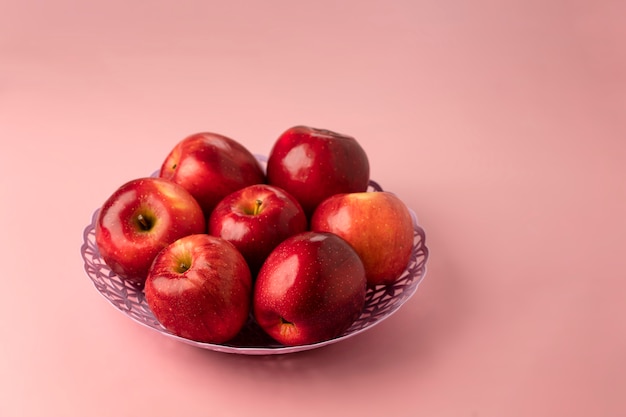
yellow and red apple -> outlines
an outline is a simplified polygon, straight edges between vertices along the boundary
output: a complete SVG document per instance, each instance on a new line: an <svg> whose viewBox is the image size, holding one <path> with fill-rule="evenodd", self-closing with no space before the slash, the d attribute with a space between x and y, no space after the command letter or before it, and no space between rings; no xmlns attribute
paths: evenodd
<svg viewBox="0 0 626 417"><path fill-rule="evenodd" d="M356 251L362 259L370 286L392 284L399 278L408 265L413 247L414 234L412 217L407 207L394 193L384 192L371 192L340 194L329 197L318 206L311 219L311 230L335 233L347 241Z"/></svg>

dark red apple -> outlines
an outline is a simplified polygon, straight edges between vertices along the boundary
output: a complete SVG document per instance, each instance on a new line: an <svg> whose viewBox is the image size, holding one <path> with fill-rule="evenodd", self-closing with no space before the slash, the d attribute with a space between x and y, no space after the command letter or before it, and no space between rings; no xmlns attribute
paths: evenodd
<svg viewBox="0 0 626 417"><path fill-rule="evenodd" d="M227 195L246 186L265 182L265 175L259 163L252 153L240 143L228 137L214 133L205 132L191 135L180 141L170 152L165 159L160 169L159 176L173 181L179 184L189 191L199 203L207 218L218 202Z"/></svg>
<svg viewBox="0 0 626 417"><path fill-rule="evenodd" d="M149 272L145 287L145 296L149 307L159 322L174 334L192 340L209 343L225 343L236 336L248 320L251 302L252 285L250 272L243 257L232 244L220 238L204 234L197 234L182 238L174 242L158 254Z"/></svg>
<svg viewBox="0 0 626 417"><path fill-rule="evenodd" d="M303 345L329 340L342 334L359 316L364 306L366 290L366 280L364 267L358 255L350 245L338 236L330 233L320 233L307 231L291 237L280 243L269 256L258 274L253 293L253 314L260 327L270 336L284 345Z"/></svg>
<svg viewBox="0 0 626 417"><path fill-rule="evenodd" d="M369 161L364 149L353 137L327 130L303 126L295 126L285 131L276 141L269 155L267 163L267 180L269 184L275 185L287 191L299 201L308 217L319 203L334 194L366 191L369 183Z"/></svg>
<svg viewBox="0 0 626 417"><path fill-rule="evenodd" d="M101 256L110 269L122 278L140 284L144 284L150 265L157 253L174 241L189 234L202 233L206 232L206 223L204 215L199 205L189 192L179 185L163 178L141 178L127 182L116 190L106 201L100 209L97 220L95 234L97 246Z"/></svg>
<svg viewBox="0 0 626 417"><path fill-rule="evenodd" d="M302 208L296 199L280 188L264 184L256 184L236 191L225 197L214 209L208 221L208 230L210 234L220 237L232 243L243 255L247 261L254 276L271 251L286 238L306 230L308 225L306 217Z"/></svg>
<svg viewBox="0 0 626 417"><path fill-rule="evenodd" d="M315 231L335 233L343 238L354 248L361 258L365 267L369 285L385 285L394 283L406 269L412 252L414 239L413 220L408 208L396 195L389 192L367 192L334 195L320 204L312 216L310 228Z"/></svg>

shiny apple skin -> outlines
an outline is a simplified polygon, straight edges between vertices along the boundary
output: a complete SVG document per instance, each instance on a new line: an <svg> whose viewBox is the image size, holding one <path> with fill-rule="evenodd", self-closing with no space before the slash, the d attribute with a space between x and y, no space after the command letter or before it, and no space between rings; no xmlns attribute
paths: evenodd
<svg viewBox="0 0 626 417"><path fill-rule="evenodd" d="M267 182L285 190L294 196L300 203L309 217L319 203L334 194L366 191L368 186L370 171L368 158L363 148L353 137L332 131L305 126L295 126L285 131L276 141L268 157L267 168Z"/></svg>
<svg viewBox="0 0 626 417"><path fill-rule="evenodd" d="M384 192L374 192L341 194L330 197L318 206L311 219L310 229L316 231L330 232L342 237L354 248L361 258L365 267L369 286L392 284L399 278L408 265L412 251L414 238L412 217L407 207L394 193Z"/></svg>
<svg viewBox="0 0 626 417"><path fill-rule="evenodd" d="M120 187L105 201L98 214L95 233L97 247L105 263L121 278L142 285L145 281L149 267L158 252L174 241L184 236L206 231L206 221L201 208L193 196L182 187L168 180L150 177L131 180ZM139 220L140 215L151 224L149 228L142 226Z"/></svg>
<svg viewBox="0 0 626 417"><path fill-rule="evenodd" d="M220 237L232 243L242 253L255 277L265 259L276 246L288 237L307 230L308 222L305 213L296 199L285 191L277 187L264 184L256 184L237 191L225 197L214 209L208 221L208 230L209 234Z"/></svg>
<svg viewBox="0 0 626 417"><path fill-rule="evenodd" d="M208 132L201 132L189 136L180 141L170 152L163 162L159 172L159 176L173 181L181 185L190 192L199 203L207 218L220 200L229 194L246 186L265 182L265 174L260 164L251 152L237 141L219 134Z"/></svg>
<svg viewBox="0 0 626 417"><path fill-rule="evenodd" d="M249 318L252 289L251 274L243 257L232 244L220 238L204 234L197 234L184 237L174 242L157 255L149 272L145 287L145 294L148 305L159 322L174 334L195 341L217 344L227 342L239 333Z"/></svg>
<svg viewBox="0 0 626 417"><path fill-rule="evenodd" d="M291 237L281 243L269 256L261 268L255 284L253 295L253 313L257 322L266 333L281 344L289 346L303 345L329 340L342 334L360 315L365 304L366 284L365 271L362 262L356 252L342 238L330 233L319 233L307 231Z"/></svg>

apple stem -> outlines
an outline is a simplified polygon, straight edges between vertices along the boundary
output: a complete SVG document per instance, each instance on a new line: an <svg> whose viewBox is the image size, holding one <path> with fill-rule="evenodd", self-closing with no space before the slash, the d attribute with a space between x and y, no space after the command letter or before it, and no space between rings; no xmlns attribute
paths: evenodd
<svg viewBox="0 0 626 417"><path fill-rule="evenodd" d="M254 215L258 215L259 214L261 210L260 209L262 205L262 200L258 199L257 199L255 203L255 206L253 212Z"/></svg>
<svg viewBox="0 0 626 417"><path fill-rule="evenodd" d="M137 218L137 220L142 230L146 230L146 231L150 229L150 224L148 220L141 214L139 214Z"/></svg>

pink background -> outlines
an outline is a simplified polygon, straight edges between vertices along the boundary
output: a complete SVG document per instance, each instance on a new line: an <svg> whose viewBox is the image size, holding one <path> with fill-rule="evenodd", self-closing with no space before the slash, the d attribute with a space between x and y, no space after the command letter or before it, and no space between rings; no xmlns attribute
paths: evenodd
<svg viewBox="0 0 626 417"><path fill-rule="evenodd" d="M0 416L177 416L312 416L327 415L364 416L625 416L626 364L625 276L626 196L626 7L622 1L509 0L375 1L156 1L0 0L0 337ZM419 215L431 252L426 279L411 300L386 322L350 340L306 353L274 357L247 357L204 351L166 338L129 320L100 297L84 272L79 250L91 214L120 183L153 172L176 141L198 131L216 131L238 140L255 153L267 153L278 134L296 123L326 128L354 135L369 154L373 178L402 198Z"/></svg>

